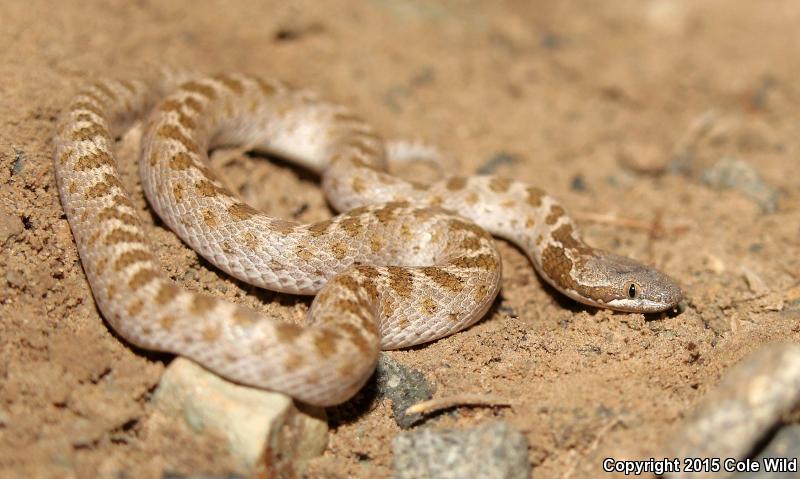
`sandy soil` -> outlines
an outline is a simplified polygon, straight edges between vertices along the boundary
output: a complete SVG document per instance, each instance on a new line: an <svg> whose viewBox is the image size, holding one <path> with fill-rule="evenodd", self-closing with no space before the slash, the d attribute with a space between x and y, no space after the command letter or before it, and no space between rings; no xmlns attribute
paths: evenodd
<svg viewBox="0 0 800 479"><path fill-rule="evenodd" d="M50 158L53 119L80 83L98 76L134 76L145 64L178 64L204 71L243 70L284 79L356 108L388 137L415 137L439 144L454 156L462 173L491 170L545 187L579 217L590 243L655 264L679 280L689 298L682 315L651 317L592 310L563 299L541 283L521 253L504 242L504 289L490 315L469 330L426 346L392 353L394 358L423 372L442 396L462 392L488 393L519 400L513 408L463 408L433 417L423 427L464 427L500 417L526 433L536 477L588 477L607 455L619 458L658 455L665 436L727 369L747 353L773 340L800 340L800 175L797 170L800 145L800 59L795 52L800 40L800 3L788 0L753 5L716 0L525 1L210 1L60 1L4 2L0 27L0 378L0 477L161 477L163 472L225 472L228 462L218 438L200 437L154 422L148 399L170 357L137 350L109 331L95 307L55 187ZM294 321L302 318L309 300L256 291L230 279L200 259L157 221L143 199L134 171L135 143L130 137L121 145L124 167L169 273L184 284ZM232 187L254 204L284 217L307 221L330 216L315 179L282 165L236 156L216 157ZM387 477L391 471L391 439L399 432L387 403L380 403L332 431L327 452L312 464L310 477ZM779 192L776 210L743 188L720 190L703 181L704 173L722 158L737 158L758 172L769 192Z"/></svg>

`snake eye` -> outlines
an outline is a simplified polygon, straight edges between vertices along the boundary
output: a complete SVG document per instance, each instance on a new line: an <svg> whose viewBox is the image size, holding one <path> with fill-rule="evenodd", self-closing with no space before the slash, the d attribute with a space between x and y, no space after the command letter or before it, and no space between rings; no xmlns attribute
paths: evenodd
<svg viewBox="0 0 800 479"><path fill-rule="evenodd" d="M628 298L633 299L637 298L640 292L640 288L634 283L628 283L627 287L626 287Z"/></svg>

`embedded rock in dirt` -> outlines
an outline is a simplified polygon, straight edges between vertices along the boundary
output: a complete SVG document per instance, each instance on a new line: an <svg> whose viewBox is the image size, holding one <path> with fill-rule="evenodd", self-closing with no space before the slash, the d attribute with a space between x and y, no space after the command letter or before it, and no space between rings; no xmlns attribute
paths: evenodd
<svg viewBox="0 0 800 479"><path fill-rule="evenodd" d="M215 433L227 439L231 454L242 469L238 472L264 474L268 477L300 477L308 460L322 453L327 443L327 423L323 409L302 406L302 411L289 396L238 385L225 380L187 359L177 358L167 368L155 393L153 400L156 410L165 416L181 418L188 427L199 434Z"/></svg>

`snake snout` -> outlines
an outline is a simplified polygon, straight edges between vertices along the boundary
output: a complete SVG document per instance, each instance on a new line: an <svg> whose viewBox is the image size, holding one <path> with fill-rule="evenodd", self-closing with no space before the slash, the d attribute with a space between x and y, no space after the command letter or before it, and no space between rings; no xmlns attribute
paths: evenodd
<svg viewBox="0 0 800 479"><path fill-rule="evenodd" d="M647 286L639 299L641 312L648 313L654 313L667 311L675 309L683 298L683 293L679 285L671 278L665 274L653 269L648 268L647 275L648 277Z"/></svg>
<svg viewBox="0 0 800 479"><path fill-rule="evenodd" d="M662 288L660 292L661 296L660 302L667 306L665 310L675 309L683 299L683 292L678 284L671 278L665 275L663 275L665 279Z"/></svg>

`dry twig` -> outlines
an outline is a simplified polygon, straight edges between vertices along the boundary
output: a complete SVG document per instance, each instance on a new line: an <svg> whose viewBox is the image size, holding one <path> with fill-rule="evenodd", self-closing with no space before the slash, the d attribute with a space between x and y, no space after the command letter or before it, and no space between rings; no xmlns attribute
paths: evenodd
<svg viewBox="0 0 800 479"><path fill-rule="evenodd" d="M418 403L410 407L406 410L406 414L424 414L440 410L458 406L475 406L498 407L510 407L514 404L510 400L492 395L469 393L465 393L441 398L436 398Z"/></svg>

